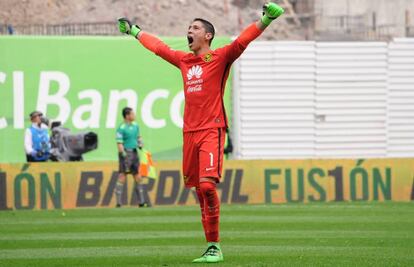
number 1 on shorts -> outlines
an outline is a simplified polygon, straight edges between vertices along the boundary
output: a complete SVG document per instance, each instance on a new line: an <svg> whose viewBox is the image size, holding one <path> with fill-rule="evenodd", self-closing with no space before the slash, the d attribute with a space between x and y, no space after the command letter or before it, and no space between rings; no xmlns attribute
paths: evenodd
<svg viewBox="0 0 414 267"><path fill-rule="evenodd" d="M210 157L210 165L212 168L214 164L213 163L213 153L211 152L209 153Z"/></svg>

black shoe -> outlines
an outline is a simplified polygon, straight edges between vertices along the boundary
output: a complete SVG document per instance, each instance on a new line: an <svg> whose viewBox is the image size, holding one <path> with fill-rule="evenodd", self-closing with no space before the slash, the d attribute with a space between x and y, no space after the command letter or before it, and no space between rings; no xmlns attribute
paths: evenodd
<svg viewBox="0 0 414 267"><path fill-rule="evenodd" d="M116 208L121 208L121 204L116 204Z"/></svg>
<svg viewBox="0 0 414 267"><path fill-rule="evenodd" d="M142 203L141 204L140 202L139 207L149 207L148 203L146 202Z"/></svg>

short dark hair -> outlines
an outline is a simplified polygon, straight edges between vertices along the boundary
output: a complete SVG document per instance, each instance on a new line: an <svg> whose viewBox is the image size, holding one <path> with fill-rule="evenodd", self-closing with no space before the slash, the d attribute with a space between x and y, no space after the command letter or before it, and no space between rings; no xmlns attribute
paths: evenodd
<svg viewBox="0 0 414 267"><path fill-rule="evenodd" d="M200 21L205 29L207 33L211 33L212 34L212 38L209 41L210 46L213 39L214 39L215 33L215 29L212 23L204 19L200 18L195 18L193 21L193 22L198 21Z"/></svg>
<svg viewBox="0 0 414 267"><path fill-rule="evenodd" d="M123 118L125 119L127 115L128 115L133 111L132 108L128 107L124 107L126 108L123 108L122 113Z"/></svg>
<svg viewBox="0 0 414 267"><path fill-rule="evenodd" d="M31 119L32 119L37 116L43 116L42 112L38 111L35 111L31 112L29 116L30 118Z"/></svg>

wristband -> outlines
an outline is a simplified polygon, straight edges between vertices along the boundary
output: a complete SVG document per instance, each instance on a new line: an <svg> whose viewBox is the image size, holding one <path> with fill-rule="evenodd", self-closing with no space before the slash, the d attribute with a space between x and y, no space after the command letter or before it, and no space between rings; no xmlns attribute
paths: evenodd
<svg viewBox="0 0 414 267"><path fill-rule="evenodd" d="M270 24L273 20L274 19L270 19L267 15L263 15L261 19L261 21L264 25L269 26Z"/></svg>
<svg viewBox="0 0 414 267"><path fill-rule="evenodd" d="M136 38L137 38L138 35L141 30L139 26L135 25L134 24L131 28L130 34Z"/></svg>

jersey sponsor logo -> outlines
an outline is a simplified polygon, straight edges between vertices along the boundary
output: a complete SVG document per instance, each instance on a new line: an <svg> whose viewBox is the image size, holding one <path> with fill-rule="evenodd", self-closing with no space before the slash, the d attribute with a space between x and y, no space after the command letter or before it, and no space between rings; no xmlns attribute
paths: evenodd
<svg viewBox="0 0 414 267"><path fill-rule="evenodd" d="M204 61L207 62L211 62L212 60L212 54L211 53L207 53L203 58Z"/></svg>
<svg viewBox="0 0 414 267"><path fill-rule="evenodd" d="M190 86L187 88L187 92L190 93L202 91L202 86L200 85L196 85L194 86Z"/></svg>
<svg viewBox="0 0 414 267"><path fill-rule="evenodd" d="M188 80L186 82L187 87L186 89L187 93L191 93L203 91L202 90L203 79L201 79L201 76L203 72L202 68L198 65L194 65L196 66L193 66L188 70L187 75Z"/></svg>
<svg viewBox="0 0 414 267"><path fill-rule="evenodd" d="M203 72L202 68L198 65L194 65L196 66L193 66L188 70L187 75L188 80L191 80L194 76L198 79L200 79L201 76Z"/></svg>

